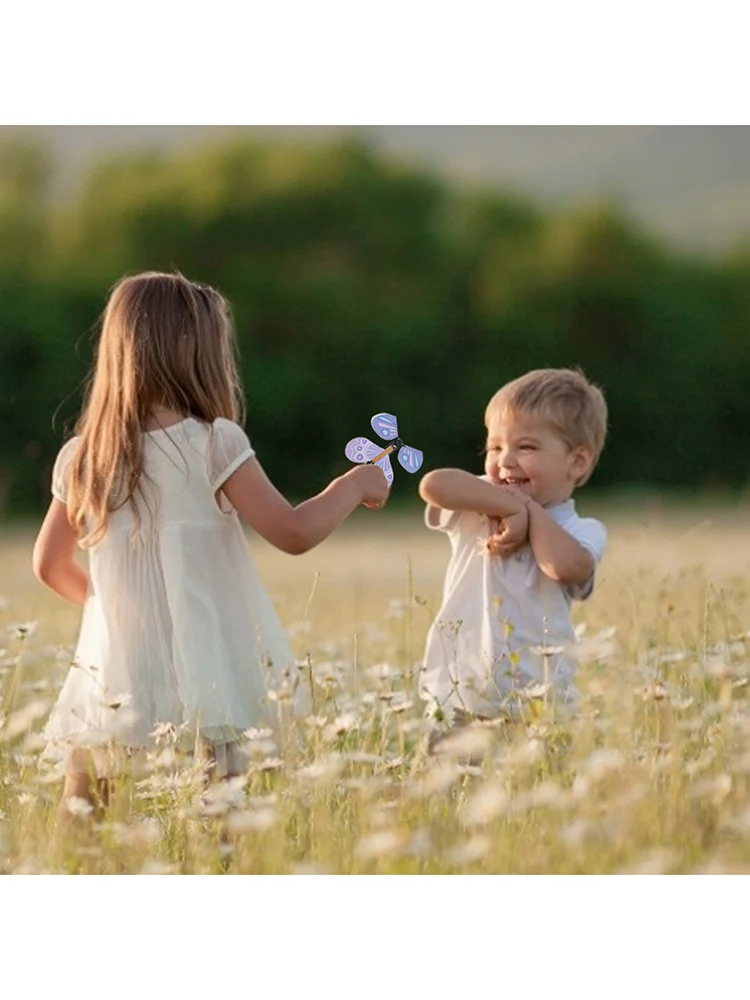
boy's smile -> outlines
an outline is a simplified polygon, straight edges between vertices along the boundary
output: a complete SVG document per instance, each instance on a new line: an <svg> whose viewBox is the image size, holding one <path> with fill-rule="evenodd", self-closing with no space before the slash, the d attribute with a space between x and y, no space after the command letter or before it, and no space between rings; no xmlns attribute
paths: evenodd
<svg viewBox="0 0 750 1000"><path fill-rule="evenodd" d="M543 505L548 505L563 502L571 497L577 481L587 470L591 461L589 448L581 447L571 449L551 425L537 418L523 414L493 418L488 426L485 472L494 484L514 486Z"/></svg>

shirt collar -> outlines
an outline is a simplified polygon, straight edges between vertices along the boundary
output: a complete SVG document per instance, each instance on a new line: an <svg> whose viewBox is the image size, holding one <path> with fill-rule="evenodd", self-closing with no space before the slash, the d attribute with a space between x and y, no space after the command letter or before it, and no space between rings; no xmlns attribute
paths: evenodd
<svg viewBox="0 0 750 1000"><path fill-rule="evenodd" d="M543 508L551 518L559 524L563 523L571 517L575 515L575 501L571 498L566 501Z"/></svg>

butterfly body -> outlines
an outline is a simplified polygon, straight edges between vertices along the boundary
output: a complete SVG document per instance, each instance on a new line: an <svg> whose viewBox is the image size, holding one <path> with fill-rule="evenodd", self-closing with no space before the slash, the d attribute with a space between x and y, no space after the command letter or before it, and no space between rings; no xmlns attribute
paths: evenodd
<svg viewBox="0 0 750 1000"><path fill-rule="evenodd" d="M394 478L390 458L390 454L397 454L398 461L405 470L411 473L418 471L423 462L423 452L404 444L398 436L397 420L395 416L385 413L381 413L374 416L371 420L372 427L382 439L391 442L387 448L374 443L364 436L351 439L346 446L345 451L347 458L358 464L376 464L383 470L390 488Z"/></svg>

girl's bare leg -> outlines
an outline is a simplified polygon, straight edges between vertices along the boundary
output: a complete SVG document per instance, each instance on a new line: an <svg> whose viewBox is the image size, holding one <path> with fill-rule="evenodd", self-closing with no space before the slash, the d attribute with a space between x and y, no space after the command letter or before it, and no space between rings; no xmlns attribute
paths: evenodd
<svg viewBox="0 0 750 1000"><path fill-rule="evenodd" d="M92 779L94 772L93 761L90 754L77 748L69 756L66 769L64 784L62 805L66 807L71 799L80 799L93 807L94 803L92 793Z"/></svg>
<svg viewBox="0 0 750 1000"><path fill-rule="evenodd" d="M53 842L56 850L64 850L70 836L78 843L81 837L85 838L90 829L95 807L92 791L93 780L92 776L93 762L85 751L76 750L71 753L67 763L62 796L57 812Z"/></svg>
<svg viewBox="0 0 750 1000"><path fill-rule="evenodd" d="M111 780L106 778L97 779L94 761L90 752L77 748L70 754L67 765L62 798L58 812L58 821L69 821L73 819L86 820L90 818L99 818L102 812L109 805L111 794ZM86 811L86 806L90 806L90 811Z"/></svg>

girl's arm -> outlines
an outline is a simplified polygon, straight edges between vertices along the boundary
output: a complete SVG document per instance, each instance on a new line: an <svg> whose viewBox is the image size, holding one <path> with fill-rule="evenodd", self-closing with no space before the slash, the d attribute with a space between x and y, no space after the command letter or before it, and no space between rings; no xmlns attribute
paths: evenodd
<svg viewBox="0 0 750 1000"><path fill-rule="evenodd" d="M238 513L240 518L274 546L290 554L303 554L316 546L326 538L361 504L378 507L384 504L388 494L388 485L382 470L376 466L358 466L333 481L320 493L294 508L271 483L257 459L253 456L243 463L222 485L221 490Z"/></svg>
<svg viewBox="0 0 750 1000"><path fill-rule="evenodd" d="M529 542L540 569L548 578L567 586L581 585L590 579L595 567L592 554L551 518L547 512L534 500L528 504L529 520Z"/></svg>
<svg viewBox="0 0 750 1000"><path fill-rule="evenodd" d="M519 513L525 505L525 501L521 499L509 488L495 485L467 472L457 469L441 469L429 472L421 480L419 486L419 495L427 503L437 507L449 510L466 510L498 518Z"/></svg>
<svg viewBox="0 0 750 1000"><path fill-rule="evenodd" d="M55 497L51 503L36 540L33 552L33 570L36 577L60 596L78 605L85 603L89 587L89 576L74 560L77 541L77 537L68 519L67 506Z"/></svg>

